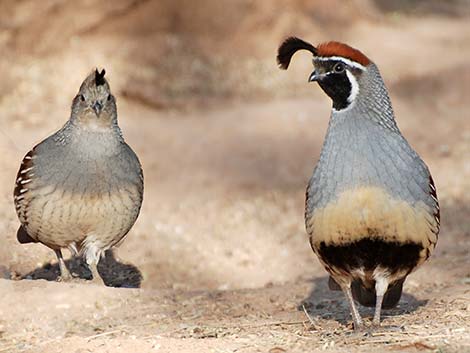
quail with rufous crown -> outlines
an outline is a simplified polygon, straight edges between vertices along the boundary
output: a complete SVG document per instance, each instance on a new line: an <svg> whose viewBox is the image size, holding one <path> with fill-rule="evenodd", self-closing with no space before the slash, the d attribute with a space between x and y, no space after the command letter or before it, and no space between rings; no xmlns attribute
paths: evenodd
<svg viewBox="0 0 470 353"><path fill-rule="evenodd" d="M281 69L287 69L293 55L300 49L312 52L314 70L309 77L309 82L316 82L332 100L332 108L329 125L319 159L307 187L305 217L306 228L312 248L330 275L330 288L343 290L351 310L355 329L360 330L365 325L354 302L367 306L376 306L372 324L377 327L380 323L381 309L394 307L401 297L403 284L407 276L427 259L435 247L438 237L440 221L440 214L435 185L427 166L407 141L398 128L387 89L376 65L360 51L340 42L328 42L315 46L296 37L289 37L279 47L277 59Z"/></svg>

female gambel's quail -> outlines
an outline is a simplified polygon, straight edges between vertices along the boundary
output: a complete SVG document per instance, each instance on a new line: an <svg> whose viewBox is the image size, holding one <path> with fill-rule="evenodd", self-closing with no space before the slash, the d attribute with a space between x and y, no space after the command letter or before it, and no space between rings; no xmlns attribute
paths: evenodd
<svg viewBox="0 0 470 353"><path fill-rule="evenodd" d="M14 201L18 217L21 223L16 236L20 243L39 242L54 250L58 258L62 280L69 280L71 276L65 265L60 248L68 248L74 255L83 254L92 272L94 280L99 280L97 264L103 252L120 242L132 227L138 217L143 197L143 175L140 163L134 152L125 142L118 124L115 97L111 94L109 85L104 77L105 71L95 70L85 79L73 101L70 118L61 129L37 145L24 157L17 176L14 194Z"/></svg>
<svg viewBox="0 0 470 353"><path fill-rule="evenodd" d="M330 287L340 288L346 295L351 310L355 329L362 329L363 323L353 300L367 306L375 306L374 325L379 325L381 308L391 308L399 302L405 277L426 260L436 245L440 219L436 190L428 168L404 138L397 127L387 90L376 65L358 50L337 42L327 42L316 47L297 38L290 37L280 46L277 59L282 70L287 68L293 55L298 49L306 49L313 54L314 71L309 78L310 82L316 81L332 101L331 118L319 161L307 188L305 220L312 248L330 275Z"/></svg>

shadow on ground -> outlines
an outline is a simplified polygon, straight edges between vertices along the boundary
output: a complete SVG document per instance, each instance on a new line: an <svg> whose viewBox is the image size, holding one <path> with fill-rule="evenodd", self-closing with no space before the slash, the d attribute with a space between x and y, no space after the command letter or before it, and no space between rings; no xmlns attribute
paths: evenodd
<svg viewBox="0 0 470 353"><path fill-rule="evenodd" d="M119 261L115 256L112 250L108 250L98 264L98 270L106 286L113 287L136 288L140 288L142 279L142 275L138 268L131 264L126 264ZM49 263L21 277L23 279L29 279L36 280L41 279L51 281L56 281L60 273L58 263L54 264ZM74 277L78 279L91 280L92 275L85 262L80 257L75 257L66 261L67 268L69 269Z"/></svg>
<svg viewBox="0 0 470 353"><path fill-rule="evenodd" d="M350 311L345 298L341 291L331 291L328 286L328 276L325 276L312 279L312 288L308 296L298 306L298 310L303 311L305 309L311 317L317 316L326 319L335 320L341 324L345 325L351 320ZM420 300L408 293L403 293L398 305L394 309L383 310L383 316L396 316L410 313L427 304L428 300ZM374 312L374 308L368 308L357 305L362 317L373 317Z"/></svg>

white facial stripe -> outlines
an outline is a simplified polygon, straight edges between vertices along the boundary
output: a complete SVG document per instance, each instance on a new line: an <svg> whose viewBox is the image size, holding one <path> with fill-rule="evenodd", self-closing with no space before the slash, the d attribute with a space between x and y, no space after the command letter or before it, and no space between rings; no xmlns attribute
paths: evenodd
<svg viewBox="0 0 470 353"><path fill-rule="evenodd" d="M346 58L336 56L326 57L319 57L315 56L314 59L314 60L325 61L335 60L336 61L340 61L349 66L360 69L364 71L366 71L366 67L354 61L350 60Z"/></svg>
<svg viewBox="0 0 470 353"><path fill-rule="evenodd" d="M359 85L356 78L354 76L350 71L346 69L346 74L351 84L351 90L350 94L348 98L348 101L350 104L354 102L355 99L359 92Z"/></svg>

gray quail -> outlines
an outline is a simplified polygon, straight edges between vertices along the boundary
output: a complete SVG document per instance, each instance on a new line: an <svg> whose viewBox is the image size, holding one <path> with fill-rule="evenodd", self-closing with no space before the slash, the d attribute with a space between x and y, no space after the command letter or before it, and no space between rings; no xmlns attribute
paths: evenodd
<svg viewBox="0 0 470 353"><path fill-rule="evenodd" d="M295 51L302 49L312 52L314 70L309 78L309 82L317 82L322 89L332 100L332 110L328 129L319 160L308 185L306 196L305 223L311 246L330 275L330 289L342 289L346 296L351 310L355 329L363 329L363 322L354 301L366 306L375 306L373 325L379 326L381 309L394 307L400 299L405 278L428 258L436 245L440 222L439 206L435 187L428 168L402 135L397 126L388 93L377 66L360 51L338 42L327 42L316 47L298 38L292 37L284 41L279 48L277 60L281 68L286 70Z"/></svg>
<svg viewBox="0 0 470 353"><path fill-rule="evenodd" d="M116 101L104 76L106 71L95 70L85 79L73 101L70 118L61 129L38 144L23 158L17 177L14 192L14 201L18 217L21 223L17 233L19 243L39 242L54 250L58 258L60 270L60 279L65 280L72 278L62 257L61 248L68 248L75 255L83 255L92 273L94 280L99 280L97 264L103 252L120 242L129 231L137 219L143 198L143 175L140 163L135 153L125 142L117 121Z"/></svg>

